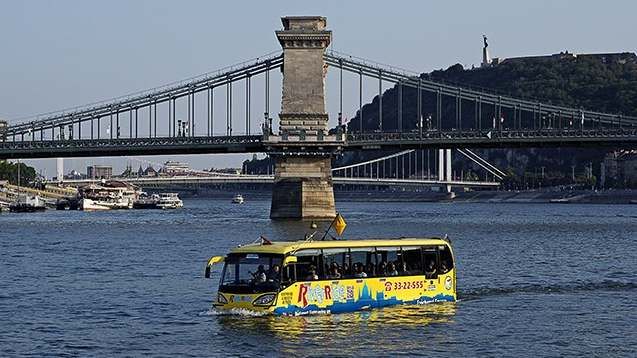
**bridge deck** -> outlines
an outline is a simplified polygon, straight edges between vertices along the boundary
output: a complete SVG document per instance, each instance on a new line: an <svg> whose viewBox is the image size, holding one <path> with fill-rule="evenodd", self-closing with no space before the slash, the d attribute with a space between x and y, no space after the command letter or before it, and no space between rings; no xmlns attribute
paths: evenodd
<svg viewBox="0 0 637 358"><path fill-rule="evenodd" d="M408 149L431 148L500 148L533 147L631 147L637 146L637 129L633 128L625 129L618 128L614 129L583 130L573 129L516 130L488 131L426 131L421 134L416 131L408 133L373 133L353 134L347 135L346 150L375 149Z"/></svg>
<svg viewBox="0 0 637 358"><path fill-rule="evenodd" d="M342 145L344 151L367 150L381 150L445 148L562 147L637 147L637 129L633 128L595 129L593 130L564 129L481 131L427 131L421 134L417 132L399 133L376 133L348 134L346 140ZM43 141L8 141L0 142L0 159L19 159L61 157L82 157L183 154L244 153L266 152L274 150L259 134L248 136L210 136L139 138L65 140ZM307 151L312 151L323 144L315 141L307 145Z"/></svg>
<svg viewBox="0 0 637 358"><path fill-rule="evenodd" d="M264 152L261 136L216 136L206 137L174 137L111 139L92 140L88 139L78 140L32 141L0 142L0 158L11 159L46 158L55 157L90 157L113 156L150 155L183 154L243 153Z"/></svg>
<svg viewBox="0 0 637 358"><path fill-rule="evenodd" d="M157 186L176 185L228 184L269 184L274 182L274 176L270 175L238 175L236 176L186 176L164 177L154 177L132 178L120 179L132 184L147 187ZM366 178L357 178L333 177L333 184L355 185L394 186L435 186L448 185L462 187L497 187L501 184L495 182L469 181L445 181L418 179ZM70 185L83 185L100 182L99 180L85 179L79 180L64 180L64 183Z"/></svg>

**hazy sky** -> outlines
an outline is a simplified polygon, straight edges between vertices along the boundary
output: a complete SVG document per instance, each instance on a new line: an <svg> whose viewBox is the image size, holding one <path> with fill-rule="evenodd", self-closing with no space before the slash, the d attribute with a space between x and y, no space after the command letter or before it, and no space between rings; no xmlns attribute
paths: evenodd
<svg viewBox="0 0 637 358"><path fill-rule="evenodd" d="M150 88L210 71L279 49L274 30L281 28L280 17L286 15L320 15L328 17L328 26L333 32L333 49L424 73L458 63L468 66L480 63L483 33L488 35L491 55L501 58L555 53L565 50L577 53L635 51L635 27L636 1L559 1L553 0L513 1L329 1L160 1L156 0L62 1L4 1L0 4L0 116L10 121L22 117L84 104ZM173 157L190 162L194 167L237 166L250 155ZM67 159L66 170L73 168L84 171L87 163L113 164L118 171L130 160L136 167L139 163L128 158ZM331 91L328 78L328 109L333 123L338 112L335 86ZM358 107L356 94L345 94L345 114L352 116ZM54 160L31 161L49 176L54 174ZM252 112L263 113L263 103L255 100ZM366 91L367 100L375 94L376 88L371 84ZM274 114L278 113L279 105L274 98L271 107ZM163 162L168 157L143 158L155 162Z"/></svg>

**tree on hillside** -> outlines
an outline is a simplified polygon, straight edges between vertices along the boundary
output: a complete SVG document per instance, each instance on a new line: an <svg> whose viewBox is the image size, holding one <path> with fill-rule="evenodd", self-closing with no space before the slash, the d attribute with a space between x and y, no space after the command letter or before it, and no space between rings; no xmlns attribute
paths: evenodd
<svg viewBox="0 0 637 358"><path fill-rule="evenodd" d="M12 184L18 184L18 163L11 163L7 161L0 160L0 180L8 180ZM23 163L20 163L20 181L21 185L26 185L27 183L31 183L35 180L37 175L35 169Z"/></svg>

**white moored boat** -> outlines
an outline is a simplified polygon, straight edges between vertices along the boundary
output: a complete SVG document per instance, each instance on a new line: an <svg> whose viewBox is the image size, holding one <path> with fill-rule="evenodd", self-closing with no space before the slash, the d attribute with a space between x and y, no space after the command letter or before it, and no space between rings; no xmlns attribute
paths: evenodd
<svg viewBox="0 0 637 358"><path fill-rule="evenodd" d="M141 192L137 187L123 182L115 181L104 181L100 184L91 184L84 187L80 188L80 195L81 199L80 206L82 210L103 210L126 209L132 209L134 201L138 199Z"/></svg>
<svg viewBox="0 0 637 358"><path fill-rule="evenodd" d="M157 207L164 209L172 209L179 208L183 207L183 201L178 197L178 193L161 193L157 203Z"/></svg>
<svg viewBox="0 0 637 358"><path fill-rule="evenodd" d="M240 204L244 203L244 199L241 194L237 194L233 197L232 202L232 203L236 204Z"/></svg>
<svg viewBox="0 0 637 358"><path fill-rule="evenodd" d="M87 211L110 210L127 209L131 209L132 205L131 201L120 197L121 198L111 198L98 200L86 198L83 198L80 203L81 209Z"/></svg>
<svg viewBox="0 0 637 358"><path fill-rule="evenodd" d="M111 210L111 208L105 205L101 205L101 201L94 200L92 199L85 198L80 201L80 209L86 211L96 211L107 210Z"/></svg>

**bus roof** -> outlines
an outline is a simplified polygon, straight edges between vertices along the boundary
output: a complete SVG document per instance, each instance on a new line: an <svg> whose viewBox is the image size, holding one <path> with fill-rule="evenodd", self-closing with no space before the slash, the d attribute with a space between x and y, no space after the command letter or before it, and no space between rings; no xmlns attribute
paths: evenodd
<svg viewBox="0 0 637 358"><path fill-rule="evenodd" d="M318 241L296 241L284 242L280 241L269 244L254 243L237 247L231 250L231 253L257 253L286 254L303 249L349 248L370 247L386 247L409 246L442 245L449 246L449 242L440 238L397 238L393 239L376 239L354 240L340 240Z"/></svg>

